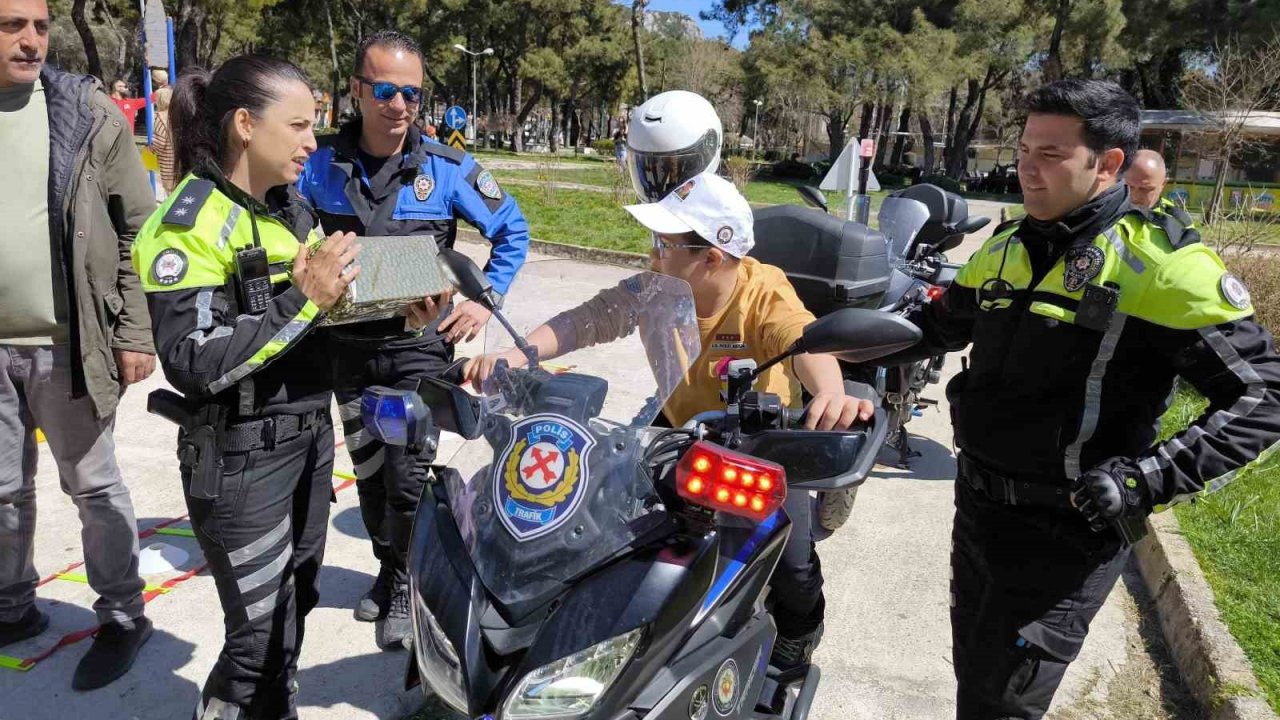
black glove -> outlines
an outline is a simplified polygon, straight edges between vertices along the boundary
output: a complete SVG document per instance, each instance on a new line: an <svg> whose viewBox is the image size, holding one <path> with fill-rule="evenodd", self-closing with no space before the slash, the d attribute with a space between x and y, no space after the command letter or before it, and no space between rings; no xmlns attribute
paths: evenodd
<svg viewBox="0 0 1280 720"><path fill-rule="evenodd" d="M1125 517L1141 518L1150 513L1152 508L1147 485L1141 471L1130 461L1120 458L1112 458L1081 475L1075 482L1071 491L1071 499L1074 506L1084 515L1092 530L1100 533L1110 524Z"/></svg>

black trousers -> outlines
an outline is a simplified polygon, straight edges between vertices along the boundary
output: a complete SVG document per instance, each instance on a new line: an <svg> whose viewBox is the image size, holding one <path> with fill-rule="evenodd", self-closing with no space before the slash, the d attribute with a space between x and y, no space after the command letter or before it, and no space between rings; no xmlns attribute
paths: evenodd
<svg viewBox="0 0 1280 720"><path fill-rule="evenodd" d="M382 347L332 342L335 392L340 408L346 447L354 465L357 490L363 521L372 543L374 555L384 569L392 572L396 584L408 583L406 558L416 509L427 475L427 467L435 458L428 455L409 456L402 447L386 446L364 431L360 410L361 396L367 387L378 385L411 390L420 378L439 374L453 362L453 345L441 342L405 347Z"/></svg>
<svg viewBox="0 0 1280 720"><path fill-rule="evenodd" d="M1113 588L1130 552L1112 532L1091 532L1081 515L1072 509L1053 509L997 504L959 479L955 486L956 507L951 564L953 659L958 686L957 716L960 720L1039 719L1045 714L1069 664L1077 657L1092 620Z"/></svg>
<svg viewBox="0 0 1280 720"><path fill-rule="evenodd" d="M789 492L783 506L792 522L791 532L770 582L774 617L779 635L791 638L799 637L814 631L822 623L825 611L822 570L813 535L812 502L809 492Z"/></svg>
<svg viewBox="0 0 1280 720"><path fill-rule="evenodd" d="M195 714L196 720L272 720L296 718L294 679L303 638L305 617L319 602L318 575L323 559L332 490L333 428L326 412L315 426L271 449L225 455L221 495L214 501L185 496L193 527L215 581L224 616L225 644L204 686ZM189 488L190 470L183 468L184 491Z"/></svg>

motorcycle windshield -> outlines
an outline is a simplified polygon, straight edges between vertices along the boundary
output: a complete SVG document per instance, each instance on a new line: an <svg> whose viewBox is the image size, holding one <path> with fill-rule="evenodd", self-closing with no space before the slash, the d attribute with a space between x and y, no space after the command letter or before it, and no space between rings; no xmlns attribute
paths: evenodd
<svg viewBox="0 0 1280 720"><path fill-rule="evenodd" d="M917 235L929 220L930 214L927 206L922 202L908 198L888 197L883 200L878 213L878 226L881 233L885 235L891 255L896 258L907 258Z"/></svg>
<svg viewBox="0 0 1280 720"><path fill-rule="evenodd" d="M522 337L546 322L562 349L583 346L531 370L497 368L482 385L484 436L465 443L448 464L458 471L448 488L454 518L477 572L491 595L504 605L545 602L560 593L567 582L611 558L663 523L643 457L650 426L701 350L691 289L684 281L654 273L565 261L527 262L504 300L504 314ZM486 356L511 351L515 343L495 318L486 329Z"/></svg>

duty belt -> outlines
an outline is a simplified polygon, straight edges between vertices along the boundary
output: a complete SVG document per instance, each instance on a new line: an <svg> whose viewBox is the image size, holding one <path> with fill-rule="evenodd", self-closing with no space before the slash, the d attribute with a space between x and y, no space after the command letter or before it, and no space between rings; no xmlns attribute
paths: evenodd
<svg viewBox="0 0 1280 720"><path fill-rule="evenodd" d="M274 415L240 421L233 419L228 420L222 450L226 453L238 453L254 451L263 449L272 450L277 444L287 442L318 425L325 414L325 410L318 409L297 415Z"/></svg>
<svg viewBox="0 0 1280 720"><path fill-rule="evenodd" d="M1069 497L1069 487L1065 484L1056 484L1033 482L1000 474L970 458L962 452L957 455L958 481L963 482L995 502L1008 505L1055 508L1072 508Z"/></svg>

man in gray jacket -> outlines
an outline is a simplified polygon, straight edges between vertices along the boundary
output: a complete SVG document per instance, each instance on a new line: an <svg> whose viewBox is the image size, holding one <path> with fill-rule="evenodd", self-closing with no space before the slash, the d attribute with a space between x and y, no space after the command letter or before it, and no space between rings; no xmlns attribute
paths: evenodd
<svg viewBox="0 0 1280 720"><path fill-rule="evenodd" d="M66 74L44 65L48 44L49 18L46 0L0 0L0 155L12 171L0 173L0 257L4 257L0 296L0 647L43 633L49 620L34 604L38 575L34 566L36 428L42 428L59 471L62 486L79 509L87 577L100 598L94 605L101 626L77 668L72 686L80 691L102 687L126 673L153 629L143 614L136 521L131 501L114 456L113 417L124 386L146 379L155 366L146 301L129 259L133 236L155 207L154 197L125 119L94 79Z"/></svg>

